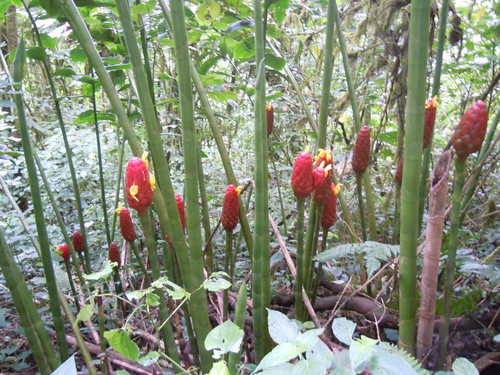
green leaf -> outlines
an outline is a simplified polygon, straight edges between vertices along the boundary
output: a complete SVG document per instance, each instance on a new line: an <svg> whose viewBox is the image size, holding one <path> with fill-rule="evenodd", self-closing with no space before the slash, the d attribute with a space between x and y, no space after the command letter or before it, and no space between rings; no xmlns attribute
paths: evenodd
<svg viewBox="0 0 500 375"><path fill-rule="evenodd" d="M394 146L397 144L398 131L386 131L388 132L381 133L379 136L379 140L380 140Z"/></svg>
<svg viewBox="0 0 500 375"><path fill-rule="evenodd" d="M478 369L474 366L475 365L465 358L459 357L453 362L452 367L453 372L454 371L455 375L479 375Z"/></svg>
<svg viewBox="0 0 500 375"><path fill-rule="evenodd" d="M214 272L203 283L203 288L209 291L214 292L227 289L231 286L231 284L227 279L230 277L224 272Z"/></svg>
<svg viewBox="0 0 500 375"><path fill-rule="evenodd" d="M235 100L237 99L236 93L228 90L219 90L217 91L212 91L208 93L208 96L213 99L221 103L225 103L226 101L230 99Z"/></svg>
<svg viewBox="0 0 500 375"><path fill-rule="evenodd" d="M346 318L342 317L342 318L335 318L332 324L332 329L333 333L338 340L348 346L352 344L352 337L356 328L356 324Z"/></svg>
<svg viewBox="0 0 500 375"><path fill-rule="evenodd" d="M273 69L277 70L281 70L285 67L285 63L286 63L284 59L273 54L265 54L265 61L266 65Z"/></svg>
<svg viewBox="0 0 500 375"><path fill-rule="evenodd" d="M74 48L76 49L71 50L69 55L72 62L86 62L87 60L87 56L83 49L79 48Z"/></svg>
<svg viewBox="0 0 500 375"><path fill-rule="evenodd" d="M172 299L179 300L185 298L189 299L191 294L181 287L176 284L172 282L166 277L161 277L152 283L150 289L153 290L156 288L160 289L167 293Z"/></svg>
<svg viewBox="0 0 500 375"><path fill-rule="evenodd" d="M42 46L49 49L54 50L56 49L57 41L57 39L49 36L50 35L44 34L40 34L41 42L42 42Z"/></svg>
<svg viewBox="0 0 500 375"><path fill-rule="evenodd" d="M47 55L44 47L40 47L37 46L33 47L28 47L27 49L27 53L26 53L28 57L37 60L42 61L47 58Z"/></svg>
<svg viewBox="0 0 500 375"><path fill-rule="evenodd" d="M230 352L237 353L239 352L244 333L243 330L231 321L227 320L210 331L207 336L204 343L206 349L214 351L213 355L214 359L218 359L222 356Z"/></svg>
<svg viewBox="0 0 500 375"><path fill-rule="evenodd" d="M295 342L298 348L303 352L310 350L317 344L319 336L324 332L324 328L318 328L316 329L312 329L298 335L296 339L295 338Z"/></svg>
<svg viewBox="0 0 500 375"><path fill-rule="evenodd" d="M75 359L75 355L73 355L70 357L55 370L51 375L77 375L77 369Z"/></svg>
<svg viewBox="0 0 500 375"><path fill-rule="evenodd" d="M156 351L151 351L146 355L142 357L138 360L139 363L144 366L148 366L157 362L160 357L160 353L159 353Z"/></svg>
<svg viewBox="0 0 500 375"><path fill-rule="evenodd" d="M356 373L352 370L351 366L351 362L349 352L350 351L344 350L333 354L332 363L331 361L332 366L332 370L329 375L356 375Z"/></svg>
<svg viewBox="0 0 500 375"><path fill-rule="evenodd" d="M153 293L147 293L146 296L146 304L150 306L159 306L160 302L160 298L157 294Z"/></svg>
<svg viewBox="0 0 500 375"><path fill-rule="evenodd" d="M85 274L83 275L85 279L90 280L98 280L102 279L104 280L108 278L111 274L113 271L113 266L118 264L115 263L117 262L111 262L107 259L104 264L104 266L101 270L94 273L89 274Z"/></svg>
<svg viewBox="0 0 500 375"><path fill-rule="evenodd" d="M214 363L212 368L208 374L209 375L230 375L230 373L225 361L223 360L217 361L219 362Z"/></svg>
<svg viewBox="0 0 500 375"><path fill-rule="evenodd" d="M205 2L199 6L197 10L196 15L198 22L202 26L208 26L218 18L221 12L221 9L219 3L214 1L208 1L210 2Z"/></svg>
<svg viewBox="0 0 500 375"><path fill-rule="evenodd" d="M351 365L354 371L359 371L363 370L366 365L370 360L372 356L375 351L375 345L377 344L377 340L373 340L363 335L360 340L353 340L350 346L349 351L349 356L351 360Z"/></svg>
<svg viewBox="0 0 500 375"><path fill-rule="evenodd" d="M116 329L104 333L104 337L105 337L112 348L119 353L128 359L135 361L139 358L139 348L136 343L129 338L128 334L120 329Z"/></svg>
<svg viewBox="0 0 500 375"><path fill-rule="evenodd" d="M93 299L90 304L87 304L81 308L80 312L79 312L73 325L73 328L78 328L78 323L87 321L91 318L94 313L94 304Z"/></svg>
<svg viewBox="0 0 500 375"><path fill-rule="evenodd" d="M234 48L233 49L233 54L234 58L242 60L247 60L255 56L254 40L253 37L252 38L248 38L236 44Z"/></svg>
<svg viewBox="0 0 500 375"><path fill-rule="evenodd" d="M291 343L285 342L275 347L273 350L263 357L256 369L256 371L260 370L264 370L271 367L287 362L295 358L302 353L299 348L295 345Z"/></svg>
<svg viewBox="0 0 500 375"><path fill-rule="evenodd" d="M76 73L75 71L69 68L61 68L63 69L59 69L54 72L54 76L67 77L72 77L77 74Z"/></svg>
<svg viewBox="0 0 500 375"><path fill-rule="evenodd" d="M402 374L409 375L417 375L417 373L407 361L403 358L401 356L383 351L377 351L372 357L368 365L368 369L370 370L373 375L398 375Z"/></svg>
<svg viewBox="0 0 500 375"><path fill-rule="evenodd" d="M274 342L280 344L285 342L294 343L300 333L300 327L294 321L290 320L287 316L280 312L275 310L267 309L268 313L268 321L269 333Z"/></svg>

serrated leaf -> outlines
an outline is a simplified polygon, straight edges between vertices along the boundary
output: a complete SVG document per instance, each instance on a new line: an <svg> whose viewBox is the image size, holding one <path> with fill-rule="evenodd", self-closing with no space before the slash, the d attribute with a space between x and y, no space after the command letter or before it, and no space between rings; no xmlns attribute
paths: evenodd
<svg viewBox="0 0 500 375"><path fill-rule="evenodd" d="M213 355L214 359L218 359L225 354L230 352L237 353L239 352L244 333L245 332L229 319L210 331L207 336L204 343L206 349L214 351Z"/></svg>
<svg viewBox="0 0 500 375"><path fill-rule="evenodd" d="M465 358L459 357L454 361L452 365L452 369L455 375L479 375L479 373L477 369L474 364Z"/></svg>
<svg viewBox="0 0 500 375"><path fill-rule="evenodd" d="M342 317L343 318L337 318L333 320L332 325L332 329L333 333L338 340L348 346L352 344L352 337L356 328L356 324L346 318Z"/></svg>
<svg viewBox="0 0 500 375"><path fill-rule="evenodd" d="M116 351L125 357L135 362L139 357L140 351L136 343L129 338L128 334L120 329L116 329L104 333L104 336L107 340L110 346Z"/></svg>
<svg viewBox="0 0 500 375"><path fill-rule="evenodd" d="M267 309L268 313L268 325L269 333L274 342L278 344L287 342L292 343L296 341L297 337L300 333L300 328L294 321L290 320L287 316L280 312L271 309Z"/></svg>
<svg viewBox="0 0 500 375"><path fill-rule="evenodd" d="M363 369L370 360L372 356L375 351L376 340L370 339L364 336L362 336L360 340L353 340L350 346L349 351L349 356L351 360L351 366L354 371L359 371Z"/></svg>

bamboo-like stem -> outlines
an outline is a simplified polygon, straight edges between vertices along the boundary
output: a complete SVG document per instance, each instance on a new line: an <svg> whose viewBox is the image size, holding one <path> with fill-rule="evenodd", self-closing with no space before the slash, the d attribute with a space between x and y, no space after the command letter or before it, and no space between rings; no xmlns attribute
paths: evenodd
<svg viewBox="0 0 500 375"><path fill-rule="evenodd" d="M462 193L465 177L465 173L466 159L455 158L455 170L454 187L452 201L452 209L450 215L451 226L449 235L450 239L446 263L444 290L443 307L440 327L439 332L439 358L438 367L442 369L445 359L449 336L448 337L449 322L452 302L454 277L456 269L456 254L458 246L458 240L460 225L460 212L462 197Z"/></svg>
<svg viewBox="0 0 500 375"><path fill-rule="evenodd" d="M170 0L172 15L172 30L175 44L177 77L180 97L180 103L182 126L182 135L184 154L185 177L186 217L190 255L197 282L201 285L203 281L203 264L202 241L200 223L200 216L198 200L198 170L196 154L198 150L194 120L194 110L193 106L190 62L184 12L184 5L182 0ZM196 304L196 309L190 310L193 314L193 321L198 340L198 348L200 353L202 370L207 373L212 366L212 356L206 349L204 344L205 338L211 329L207 314L208 310L205 292L194 294L198 297L192 301Z"/></svg>
<svg viewBox="0 0 500 375"><path fill-rule="evenodd" d="M118 207L120 196L120 190L122 177L123 163L125 146L126 142L123 140L120 147L120 153L118 165L117 178L117 182L115 192L115 198L114 200L113 213ZM112 219L111 228L111 241L114 241L114 238L116 229L117 215L113 215Z"/></svg>
<svg viewBox="0 0 500 375"><path fill-rule="evenodd" d="M226 176L227 182L236 186L239 186L236 176L232 167L231 160L223 139L222 134L218 126L217 120L211 108L206 90L202 83L197 70L191 58L190 60L190 73L205 115L211 129L212 135L218 150ZM251 259L252 258L253 242L252 235L244 207L240 201L239 214L239 220L242 232L243 232L249 253ZM165 0L159 0L159 3L166 18L168 24L172 24L172 17Z"/></svg>
<svg viewBox="0 0 500 375"><path fill-rule="evenodd" d="M312 250L314 239L315 226L317 215L316 213L318 209L318 207L314 201L315 200L311 200L308 215L309 219L308 222L303 254L301 262L302 262L302 270L301 272L303 292L305 289L307 292L307 287L308 273L310 269L310 264L312 257ZM308 317L307 312L302 304L303 304L303 297L300 303L299 301L299 306L302 309L296 311L296 315L297 319L301 321L305 321ZM297 269L297 278L299 274L300 269Z"/></svg>
<svg viewBox="0 0 500 375"><path fill-rule="evenodd" d="M313 239L311 247L306 249L305 253L307 257L305 260L305 270L307 274L303 275L304 279L304 287L309 297L312 295L312 285L313 277L315 270L314 264L312 259L317 252L318 246L319 234L321 227L321 218L324 207L317 205L314 223L314 230L312 239ZM314 297L310 297L311 299Z"/></svg>
<svg viewBox="0 0 500 375"><path fill-rule="evenodd" d="M242 238L244 235L242 230L239 231L237 239L232 256L230 271L230 278L233 279L235 266L236 261L238 252L241 247ZM250 187L246 190L247 194L247 196L245 204L243 207L245 208L246 212L248 212L249 207L252 195L253 195L253 187L251 184ZM240 198L239 203L243 204L241 199ZM240 229L241 227L241 221L240 223Z"/></svg>
<svg viewBox="0 0 500 375"><path fill-rule="evenodd" d="M288 235L287 223L284 206L283 199L281 191L280 182L278 177L278 173L275 162L273 160L272 162L275 179L276 187L277 185L279 204L280 202L280 208L282 216L283 223L284 229L284 236L287 237Z"/></svg>
<svg viewBox="0 0 500 375"><path fill-rule="evenodd" d="M149 260L153 275L153 279L156 280L161 277L157 253L157 245L149 213L148 211L138 214L143 231L146 247L147 247ZM171 323L165 323L169 316L169 313L165 296L163 292L157 289L156 293L160 298L160 318L163 325L162 330L163 337L168 354L176 363L180 363L180 360L175 343L175 339Z"/></svg>
<svg viewBox="0 0 500 375"><path fill-rule="evenodd" d="M445 210L447 201L448 189L449 169L451 158L451 149L442 154L434 169L430 190L429 203L429 217L425 236L423 268L422 269L420 306L418 324L416 353L419 360L424 361L432 348L432 341L434 330L434 325L436 298L438 285L439 265L445 216Z"/></svg>
<svg viewBox="0 0 500 375"><path fill-rule="evenodd" d="M439 17L438 43L437 45L436 54L431 97L439 96L440 86L440 80L441 76L444 47L446 43L446 39L447 21L449 9L449 0L443 0L441 6ZM419 232L421 231L425 205L428 189L428 181L431 157L433 135L432 133L430 143L423 153L423 160L422 173L420 183L419 212Z"/></svg>
<svg viewBox="0 0 500 375"><path fill-rule="evenodd" d="M377 225L375 213L375 204L373 195L373 191L371 183L371 177L370 168L367 168L363 175L363 186L365 194L366 202L366 206L369 235L368 238L373 241L376 241L378 236L377 229Z"/></svg>
<svg viewBox="0 0 500 375"><path fill-rule="evenodd" d="M304 220L305 202L305 198L297 198L297 244L296 249L297 269L297 273L295 283L295 318L301 320L305 317L303 315L305 310L304 308L302 296L302 291L304 283L303 273L304 267Z"/></svg>
<svg viewBox="0 0 500 375"><path fill-rule="evenodd" d="M98 157L99 176L101 197L101 204L103 213L105 229L106 236L108 247L111 242L111 236L109 227L109 223L107 210L105 189L103 167L102 158L102 154L100 137L99 124L97 114L97 108L95 90L95 84L92 84L92 97L91 95L93 113L94 119L94 124L96 136L96 141Z"/></svg>
<svg viewBox="0 0 500 375"><path fill-rule="evenodd" d="M42 260L49 296L49 302L55 328L60 357L63 362L68 358L68 349L65 337L64 327L57 292L57 287L50 251L50 245L45 224L44 210L40 194L40 189L32 149L31 141L28 129L22 94L17 92L14 96L17 109L23 149L27 167L35 217L42 256ZM25 47L24 40L21 41L15 55L13 76L14 82L20 83L23 78L23 72L25 60Z"/></svg>
<svg viewBox="0 0 500 375"><path fill-rule="evenodd" d="M315 269L315 273L313 277L313 281L311 291L311 302L314 307L314 305L315 299L317 295L317 293L321 279L321 274L322 266L321 262L317 262L319 263ZM321 228L323 229L322 234L322 239L320 249L320 253L324 252L326 250L328 239L328 228Z"/></svg>
<svg viewBox="0 0 500 375"><path fill-rule="evenodd" d="M149 275L144 263L135 243L133 242L128 241L128 243L133 252L136 259L140 267L143 274L148 285L151 284L152 281Z"/></svg>
<svg viewBox="0 0 500 375"><path fill-rule="evenodd" d="M257 74L254 115L255 119L255 171L254 175L255 185L255 209L254 242L252 277L252 298L254 305L254 330L256 363L260 362L270 349L270 340L267 321L267 308L270 302L270 271L269 264L270 260L269 241L268 200L268 144L265 104L266 106L265 93L265 66L264 55L265 37L262 17L261 0L254 0L255 43Z"/></svg>
<svg viewBox="0 0 500 375"><path fill-rule="evenodd" d="M360 174L356 174L356 187L358 202L358 207L360 215L360 219L362 228L362 231L363 241L367 241L367 232L364 208L363 197L362 189L363 181L363 176Z"/></svg>
<svg viewBox="0 0 500 375"><path fill-rule="evenodd" d="M5 239L2 231L0 229L0 267L13 300L34 357L38 367L43 375L49 374L57 368L58 364L55 353L42 323L20 270L14 260L14 256L10 247ZM34 327L38 324L46 335L40 335L41 331Z"/></svg>
<svg viewBox="0 0 500 375"><path fill-rule="evenodd" d="M73 189L75 202L77 210L79 225L79 229L83 239L84 250L85 254L85 269L87 273L91 273L90 263L90 259L87 246L87 239L85 225L83 217L83 210L81 201L81 197L73 161L71 148L68 139L60 105L60 101L58 97L51 69L46 57L42 60L42 64L46 73L52 98L54 102L54 106L62 136L68 162ZM25 0L23 0L23 4L33 26L38 43L41 47L43 44L36 23Z"/></svg>
<svg viewBox="0 0 500 375"><path fill-rule="evenodd" d="M201 146L202 145L198 144L197 152L198 178L199 189L200 195L202 214L202 222L204 231L205 245L205 261L208 268L212 271L214 270L213 248L211 240L209 241L211 234L210 221L208 201L206 190L204 175L203 166L201 158Z"/></svg>
<svg viewBox="0 0 500 375"><path fill-rule="evenodd" d="M75 300L75 305L78 313L80 310L79 295L75 287L73 279L71 273L71 266L69 262L70 261L64 261L65 266L71 291Z"/></svg>
<svg viewBox="0 0 500 375"><path fill-rule="evenodd" d="M226 230L226 245L224 261L224 270L228 275L230 272L230 262L232 258L232 254L233 248L232 250L233 236L233 230ZM223 321L227 320L228 316L228 292L226 288L223 293ZM233 282L232 278L231 280L232 284Z"/></svg>
<svg viewBox="0 0 500 375"><path fill-rule="evenodd" d="M51 187L40 159L35 149L33 149L33 156L38 168L38 172L40 175L44 184L46 191L50 201L60 229L66 243L70 250L71 256L71 260L76 272L79 279L79 283L82 285L85 285L85 280L81 271L80 266L79 256L80 254L76 252L74 248L73 243L66 229L63 219L61 215L59 207L53 193Z"/></svg>
<svg viewBox="0 0 500 375"><path fill-rule="evenodd" d="M244 330L245 321L245 317L247 297L247 286L244 280L239 290L239 291L236 303L236 308L234 318L234 322L240 329ZM236 375L237 371L236 366L240 361L243 348L242 347L238 353L230 352L228 362L228 367L230 375Z"/></svg>
<svg viewBox="0 0 500 375"><path fill-rule="evenodd" d="M107 375L106 351L107 343L106 339L104 335L106 329L105 324L105 320L104 309L101 293L99 289L99 295L97 296L98 318L99 335L100 343L100 347L101 351L104 355L101 361L101 370L104 375Z"/></svg>
<svg viewBox="0 0 500 375"><path fill-rule="evenodd" d="M406 112L406 125L404 143L404 164L401 201L401 219L400 242L401 249L400 262L400 298L399 302L400 320L399 346L411 354L415 353L416 309L416 262L418 227L418 206L420 170L421 166L424 117L424 105L426 93L426 71L428 52L428 43L430 8L430 0L412 0L411 8L409 50L408 60L408 75L407 80L408 94Z"/></svg>

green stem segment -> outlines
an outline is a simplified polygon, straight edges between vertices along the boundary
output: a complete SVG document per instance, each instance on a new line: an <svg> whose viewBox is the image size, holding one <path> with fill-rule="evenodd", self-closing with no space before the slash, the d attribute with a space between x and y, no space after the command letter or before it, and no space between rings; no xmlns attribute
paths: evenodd
<svg viewBox="0 0 500 375"><path fill-rule="evenodd" d="M304 220L305 202L305 198L297 198L297 249L296 253L297 265L297 270L295 286L295 315L296 319L303 320L304 319L303 314L304 313L303 294L302 290L304 283L303 275L304 265Z"/></svg>
<svg viewBox="0 0 500 375"><path fill-rule="evenodd" d="M68 359L68 350L57 291L57 286L52 261L48 236L45 224L44 209L41 199L40 190L28 127L26 117L22 93L15 93L14 98L18 112L19 126L21 131L22 143L29 179L30 189L32 197L35 218L42 256L42 260L49 296L49 302L54 324L60 356L62 361ZM23 78L23 71L25 60L25 47L24 40L21 40L14 59L14 72L13 76L14 82L21 82Z"/></svg>
<svg viewBox="0 0 500 375"><path fill-rule="evenodd" d="M226 248L224 260L224 270L229 276L230 272L230 264L232 257L233 230L226 230ZM226 288L223 293L223 321L227 320L228 316L228 292ZM230 281L233 282L233 280Z"/></svg>
<svg viewBox="0 0 500 375"><path fill-rule="evenodd" d="M417 309L416 304L416 265L419 203L417 198L419 194L424 118L424 106L426 95L426 69L427 65L430 7L430 0L412 0L411 9L407 86L408 90L406 113L406 125L404 143L404 164L401 201L400 257L400 299L399 303L400 317L399 345L411 354L415 354L416 314Z"/></svg>
<svg viewBox="0 0 500 375"><path fill-rule="evenodd" d="M244 280L239 291L237 300L236 305L236 309L235 313L234 322L239 328L244 329L245 322L245 318L247 295L247 286ZM228 365L229 371L231 375L236 375L237 371L236 366L240 362L241 356L241 350L237 353L230 352L229 356Z"/></svg>
<svg viewBox="0 0 500 375"><path fill-rule="evenodd" d="M362 187L363 185L363 178L362 174L356 174L356 181L357 185L356 189L357 191L358 205L360 215L360 219L362 228L363 241L367 241L367 232L364 206L363 199Z"/></svg>
<svg viewBox="0 0 500 375"><path fill-rule="evenodd" d="M455 172L454 187L452 201L452 207L450 217L451 224L450 231L450 240L446 265L444 289L443 310L439 332L439 368L442 368L447 351L449 322L450 317L453 293L453 285L456 266L456 255L458 244L458 238L460 226L460 215L461 209L462 193L465 177L465 169L466 159L455 158Z"/></svg>

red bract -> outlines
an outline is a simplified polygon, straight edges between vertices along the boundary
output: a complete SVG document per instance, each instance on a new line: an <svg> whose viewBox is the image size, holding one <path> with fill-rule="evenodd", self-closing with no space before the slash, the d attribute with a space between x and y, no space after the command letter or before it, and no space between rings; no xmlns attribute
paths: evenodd
<svg viewBox="0 0 500 375"><path fill-rule="evenodd" d="M291 185L295 195L298 198L304 198L312 192L313 188L313 163L311 154L307 151L303 151L303 152L299 154L295 161L292 173Z"/></svg>
<svg viewBox="0 0 500 375"><path fill-rule="evenodd" d="M463 159L465 158L470 154L480 150L485 136L488 119L487 107L483 101L478 100L464 114L452 137L452 144L455 149L458 158Z"/></svg>
<svg viewBox="0 0 500 375"><path fill-rule="evenodd" d="M232 184L227 187L223 202L223 206L222 210L221 221L224 229L231 231L235 228L238 222L239 212L239 201L238 197L241 190L241 187L236 187Z"/></svg>
<svg viewBox="0 0 500 375"><path fill-rule="evenodd" d="M154 176L149 173L147 161L145 161L145 155L143 159L134 156L127 165L125 178L126 198L129 205L140 213L145 212L152 202L154 186L155 184Z"/></svg>
<svg viewBox="0 0 500 375"><path fill-rule="evenodd" d="M370 128L367 126L363 126L360 130L356 139L352 159L352 168L356 173L361 174L365 171L368 166L370 158Z"/></svg>
<svg viewBox="0 0 500 375"><path fill-rule="evenodd" d="M116 242L112 242L109 246L109 248L108 259L112 262L116 262L118 265L119 267L121 264L120 253L118 245Z"/></svg>
<svg viewBox="0 0 500 375"><path fill-rule="evenodd" d="M120 205L116 211L119 215L120 228L122 235L125 240L130 242L134 242L136 238L136 234L130 211L124 207L120 203Z"/></svg>
<svg viewBox="0 0 500 375"><path fill-rule="evenodd" d="M57 250L61 256L64 260L65 262L69 261L71 255L70 250L67 244L63 244L59 246L58 245Z"/></svg>
<svg viewBox="0 0 500 375"><path fill-rule="evenodd" d="M403 170L403 159L402 155L400 159L399 159L396 171L394 178L396 182L396 184L397 182L400 186L402 182Z"/></svg>
<svg viewBox="0 0 500 375"><path fill-rule="evenodd" d="M274 114L273 105L270 103L269 102L266 106L267 124L267 134L269 135L272 133L274 125Z"/></svg>
<svg viewBox="0 0 500 375"><path fill-rule="evenodd" d="M176 192L175 197L177 206L183 230L185 233L186 223L185 212L184 203L182 197L178 194Z"/></svg>
<svg viewBox="0 0 500 375"><path fill-rule="evenodd" d="M336 186L332 182L330 190L330 196L322 212L321 225L327 231L335 222L336 216L336 210L337 196L340 190L340 186Z"/></svg>
<svg viewBox="0 0 500 375"><path fill-rule="evenodd" d="M431 141L436 116L437 104L437 95L433 98L426 101L425 107L424 124L423 147L424 149L428 147Z"/></svg>
<svg viewBox="0 0 500 375"><path fill-rule="evenodd" d="M332 167L330 164L327 168L318 167L314 172L314 185L315 189L313 194L313 198L316 204L321 205L325 205L330 197L331 192L332 174Z"/></svg>
<svg viewBox="0 0 500 375"><path fill-rule="evenodd" d="M79 231L75 231L73 234L72 239L73 246L75 251L79 253L84 251L84 243L83 238Z"/></svg>

